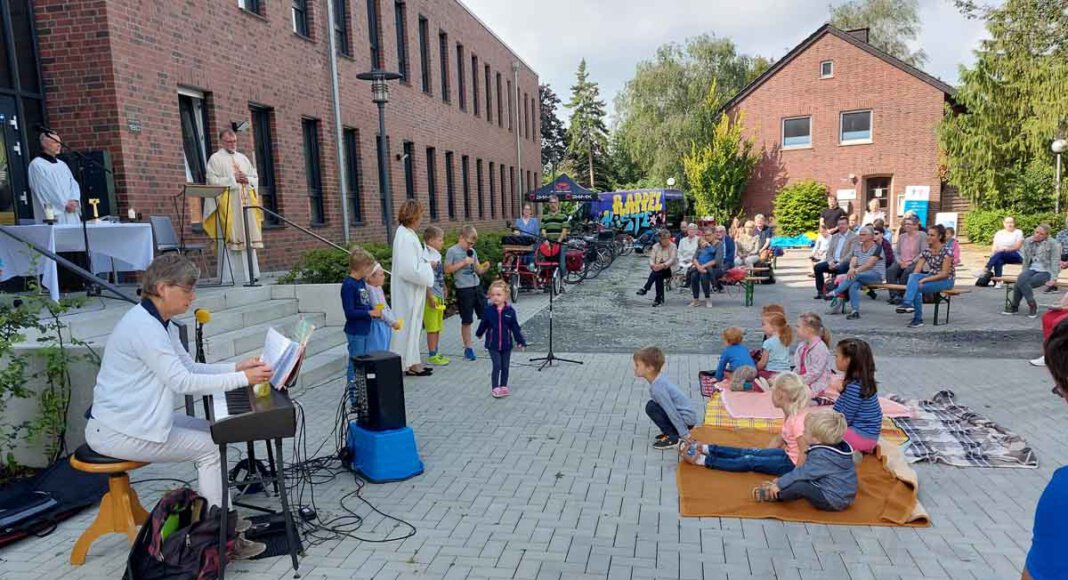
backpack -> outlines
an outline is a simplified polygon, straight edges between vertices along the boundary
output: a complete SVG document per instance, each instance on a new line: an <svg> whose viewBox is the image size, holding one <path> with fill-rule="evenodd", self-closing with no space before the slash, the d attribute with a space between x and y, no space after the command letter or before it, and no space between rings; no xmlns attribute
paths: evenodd
<svg viewBox="0 0 1068 580"><path fill-rule="evenodd" d="M188 487L168 491L151 511L149 518L141 528L129 555L124 580L209 580L217 578L220 564L218 550L220 506L208 506L208 502ZM235 536L236 512L232 512L227 519L227 556L231 553Z"/></svg>

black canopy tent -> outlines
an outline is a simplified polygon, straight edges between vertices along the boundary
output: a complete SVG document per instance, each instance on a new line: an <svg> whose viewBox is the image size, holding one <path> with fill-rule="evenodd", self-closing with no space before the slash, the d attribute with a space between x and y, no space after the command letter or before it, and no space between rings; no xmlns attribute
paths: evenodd
<svg viewBox="0 0 1068 580"><path fill-rule="evenodd" d="M547 202L551 196L555 195L562 201L588 202L597 200L597 194L577 184L567 175L561 175L553 181L539 188L528 193L526 197L528 201L539 203Z"/></svg>

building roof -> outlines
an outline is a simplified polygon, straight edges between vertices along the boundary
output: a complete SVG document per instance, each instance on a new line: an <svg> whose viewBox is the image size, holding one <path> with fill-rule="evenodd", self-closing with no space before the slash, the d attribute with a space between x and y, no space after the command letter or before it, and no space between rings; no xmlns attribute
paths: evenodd
<svg viewBox="0 0 1068 580"><path fill-rule="evenodd" d="M774 75L825 35L830 34L909 74L941 91L946 95L952 97L956 90L952 86L937 78L891 55L845 31L834 26L830 23L826 23L736 94L719 109L725 111L736 105Z"/></svg>

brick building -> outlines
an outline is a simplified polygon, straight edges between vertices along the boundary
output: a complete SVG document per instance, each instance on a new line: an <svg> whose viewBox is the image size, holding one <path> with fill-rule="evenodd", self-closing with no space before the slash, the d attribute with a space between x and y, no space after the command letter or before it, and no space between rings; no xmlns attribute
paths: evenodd
<svg viewBox="0 0 1068 580"><path fill-rule="evenodd" d="M863 213L869 200L878 199L893 226L900 219L907 186L929 187L928 221L933 222L935 211L966 211L966 202L941 180L937 131L947 103L952 103L953 87L868 44L866 30L846 32L828 24L821 27L731 99L723 109L733 116L743 113L745 132L762 156L744 193L743 204L749 214L771 211L775 194L788 183L812 178L826 186L853 213Z"/></svg>
<svg viewBox="0 0 1068 580"><path fill-rule="evenodd" d="M338 17L331 31L327 2L303 0L177 0L163 3L146 0L34 0L33 5L45 110L43 119L74 148L106 151L114 168L118 215L132 207L142 214L167 214L184 225L187 241L207 241L194 224L200 219L198 205L174 200L186 181L202 181L206 159L219 145L219 130L248 124L239 134L239 147L258 167L263 203L291 220L338 242L344 239L342 199L347 203L352 240L384 242L383 201L379 188L377 146L378 118L369 83L355 77L374 66L406 75L391 84L386 116L393 208L409 197L421 200L428 207L430 221L448 228L467 222L494 228L518 214L517 197L540 182L540 142L537 75L458 0L328 0ZM302 251L320 244L289 226L267 226L261 264L266 271L289 268ZM336 47L341 135L336 132L332 87L331 34ZM36 145L36 132L23 136L32 151ZM348 191L341 192L341 171L348 177ZM338 141L344 154L339 164Z"/></svg>

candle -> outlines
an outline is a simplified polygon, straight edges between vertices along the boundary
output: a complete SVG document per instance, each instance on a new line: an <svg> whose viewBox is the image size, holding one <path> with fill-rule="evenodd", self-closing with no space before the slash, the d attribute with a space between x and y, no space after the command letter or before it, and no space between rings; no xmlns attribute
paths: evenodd
<svg viewBox="0 0 1068 580"><path fill-rule="evenodd" d="M132 221L137 219L137 215L135 210L132 207L128 209L128 219Z"/></svg>
<svg viewBox="0 0 1068 580"><path fill-rule="evenodd" d="M46 204L44 208L44 221L55 221L55 214L53 209L50 204Z"/></svg>

